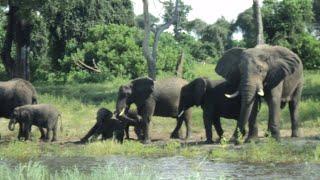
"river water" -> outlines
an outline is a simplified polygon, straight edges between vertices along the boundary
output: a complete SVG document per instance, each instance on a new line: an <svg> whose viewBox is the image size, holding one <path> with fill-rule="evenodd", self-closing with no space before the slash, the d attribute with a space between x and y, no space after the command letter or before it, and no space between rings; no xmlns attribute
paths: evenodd
<svg viewBox="0 0 320 180"><path fill-rule="evenodd" d="M210 161L203 159L191 159L179 156L171 157L151 158L116 156L108 156L101 158L77 157L68 158L64 157L43 157L37 160L42 164L48 167L50 171L57 171L64 169L77 167L81 171L90 173L91 169L98 168L104 166L110 166L117 169L122 169L126 168L137 173L137 176L144 168L155 175L156 179L186 179L190 178L201 179L300 179L320 179L320 164L305 163L297 164L258 164L236 163L226 163Z"/></svg>

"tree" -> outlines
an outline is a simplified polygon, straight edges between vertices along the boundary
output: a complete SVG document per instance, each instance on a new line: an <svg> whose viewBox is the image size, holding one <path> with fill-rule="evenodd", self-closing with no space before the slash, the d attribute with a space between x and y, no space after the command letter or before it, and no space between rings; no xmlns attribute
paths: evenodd
<svg viewBox="0 0 320 180"><path fill-rule="evenodd" d="M223 54L228 43L231 33L230 29L231 25L224 17L222 17L218 19L214 24L206 26L202 31L201 34L201 41L204 42L209 42L213 44L213 46L217 51L217 52L216 56L219 57Z"/></svg>
<svg viewBox="0 0 320 180"><path fill-rule="evenodd" d="M150 42L151 28L150 16L149 15L148 0L142 0L143 2L143 6L144 22L145 26L144 31L145 29L145 35L143 43L143 51L144 55L147 60L148 68L148 76L151 78L155 80L156 78L156 72L157 52L158 44L160 36L162 32L170 27L173 23L177 21L179 10L178 11L179 4L179 0L176 0L174 9L173 14L170 20L169 20L163 24L159 25L156 26L154 35L154 39L152 48L152 52L150 52L149 43Z"/></svg>
<svg viewBox="0 0 320 180"><path fill-rule="evenodd" d="M189 32L191 32L195 34L198 38L200 38L202 33L204 29L208 26L207 23L202 20L197 18L198 19L195 19L186 23L185 29Z"/></svg>
<svg viewBox="0 0 320 180"><path fill-rule="evenodd" d="M319 39L320 37L320 1L318 0L313 0L313 12L315 15L315 29L317 34L316 34Z"/></svg>
<svg viewBox="0 0 320 180"><path fill-rule="evenodd" d="M98 24L125 24L129 26L134 26L134 16L132 4L130 0L110 0L106 1L86 0L71 0L67 1L63 0L50 0L50 2L46 3L41 10L41 13L48 23L50 47L49 51L49 55L52 59L53 70L61 68L59 62L62 59L66 52L66 42L74 38L80 45L85 40L88 34L88 29Z"/></svg>
<svg viewBox="0 0 320 180"><path fill-rule="evenodd" d="M259 0L253 0L253 7L252 7L253 9L255 22L256 36L257 40L256 43L257 45L264 44L263 27L262 17L259 5Z"/></svg>
<svg viewBox="0 0 320 180"><path fill-rule="evenodd" d="M3 46L1 52L1 58L8 76L12 78L15 77L23 78L29 80L30 76L30 70L28 56L29 51L30 47L30 42L32 27L32 20L35 15L37 10L43 5L44 1L34 0L20 0L22 1L14 0L8 0L7 3L1 4L5 7L8 7L6 32ZM12 58L13 52L12 53L13 42L15 46L15 51L16 57Z"/></svg>
<svg viewBox="0 0 320 180"><path fill-rule="evenodd" d="M135 17L135 25L140 28L143 29L144 29L145 25L144 27L144 15L142 14ZM159 18L158 18L151 14L149 14L151 27L155 25L155 24L159 22Z"/></svg>
<svg viewBox="0 0 320 180"><path fill-rule="evenodd" d="M190 5L188 5L184 4L182 0L178 0L179 2L179 13L177 19L177 20L172 23L174 27L174 33L176 40L179 40L180 36L182 30L186 29L186 27L188 23L187 17L189 13L192 9ZM172 17L173 19L174 14L171 13L175 10L175 5L173 1L171 0L163 2L163 3L165 10L165 12L163 18L165 22L171 21Z"/></svg>

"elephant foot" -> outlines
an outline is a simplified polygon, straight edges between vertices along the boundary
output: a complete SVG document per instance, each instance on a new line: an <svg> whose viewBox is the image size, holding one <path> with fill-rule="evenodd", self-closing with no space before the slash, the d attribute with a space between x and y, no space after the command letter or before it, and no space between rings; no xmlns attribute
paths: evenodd
<svg viewBox="0 0 320 180"><path fill-rule="evenodd" d="M57 140L58 139L54 138L50 141L52 142L56 142Z"/></svg>
<svg viewBox="0 0 320 180"><path fill-rule="evenodd" d="M210 139L208 139L203 143L208 144L213 144L215 142Z"/></svg>
<svg viewBox="0 0 320 180"><path fill-rule="evenodd" d="M145 139L143 142L143 144L150 144L151 142L151 140L149 139Z"/></svg>
<svg viewBox="0 0 320 180"><path fill-rule="evenodd" d="M172 139L179 139L180 137L178 132L173 132L170 137Z"/></svg>
<svg viewBox="0 0 320 180"><path fill-rule="evenodd" d="M216 142L216 143L221 144L226 144L227 142L226 138L225 137L221 137L217 139Z"/></svg>
<svg viewBox="0 0 320 180"><path fill-rule="evenodd" d="M191 137L191 132L190 132L186 134L186 139L190 139Z"/></svg>

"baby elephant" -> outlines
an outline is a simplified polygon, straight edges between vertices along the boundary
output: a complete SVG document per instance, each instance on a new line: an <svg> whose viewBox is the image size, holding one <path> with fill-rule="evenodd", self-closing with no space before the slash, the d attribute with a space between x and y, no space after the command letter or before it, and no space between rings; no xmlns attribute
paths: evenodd
<svg viewBox="0 0 320 180"><path fill-rule="evenodd" d="M100 135L102 136L102 140L104 140L115 137L117 141L122 143L123 142L124 132L124 127L125 127L123 122L113 118L113 113L107 109L105 108L100 108L97 113L97 117L96 118L97 122L96 123L89 131L80 141L83 143L88 142L89 139L92 135L95 139L96 138Z"/></svg>
<svg viewBox="0 0 320 180"><path fill-rule="evenodd" d="M14 109L12 118L9 123L9 128L10 130L14 130L14 126L17 122L21 124L18 137L20 140L20 136L24 136L26 141L30 138L31 126L34 125L38 127L41 133L41 135L40 139L46 141L50 141L48 140L55 141L57 140L57 123L59 116L60 118L60 114L58 111L54 106L47 104L38 104L34 105L26 105L18 107ZM43 127L47 130L45 135L45 133ZM51 139L51 134L53 134L52 139ZM61 130L62 128L62 121L61 123Z"/></svg>
<svg viewBox="0 0 320 180"><path fill-rule="evenodd" d="M136 135L139 140L143 140L144 138L143 132L142 130L143 124L141 116L138 115L137 111L129 109L125 112L117 115L116 118L124 122L124 127L126 139L130 139L129 134L129 127L132 126L134 127L134 131Z"/></svg>

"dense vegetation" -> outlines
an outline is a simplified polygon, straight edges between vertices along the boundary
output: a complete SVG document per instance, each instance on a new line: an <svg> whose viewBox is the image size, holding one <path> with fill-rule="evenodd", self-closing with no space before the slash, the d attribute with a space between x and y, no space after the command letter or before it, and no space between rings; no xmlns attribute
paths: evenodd
<svg viewBox="0 0 320 180"><path fill-rule="evenodd" d="M142 53L143 29L144 24L142 15L134 16L132 2L128 0L124 1L115 0L101 1L82 0L62 1L55 1L49 0L43 1L32 0L34 1L11 1L19 7L18 16L24 18L32 27L30 38L30 51L28 55L30 63L31 81L66 82L99 82L117 77L133 78L146 75L146 61ZM251 7L238 16L237 21L229 22L223 17L219 18L214 24L207 24L199 19L188 21L186 17L192 8L181 1L180 23L174 23L174 34L166 33L161 36L159 48L157 66L158 74L165 73L174 73L177 59L183 51L185 55L184 77L189 78L195 77L191 73L190 69L196 61L214 62L225 50L235 46L246 47L254 47L255 35L253 18ZM285 0L281 1L271 0L265 0L262 8L262 12L266 42L270 44L286 46L298 54L303 61L305 69L319 69L320 63L320 51L319 32L319 1L305 0ZM158 23L161 17L165 21L169 19L173 8L172 1L165 4L165 13L163 17L152 16L151 23ZM0 9L0 26L5 27L7 23L7 3L3 2ZM0 48L4 43L6 29L0 28ZM243 39L239 41L231 37L236 32L243 33ZM79 63L79 61L98 70L97 72L87 68ZM1 71L1 79L7 78L3 65Z"/></svg>

